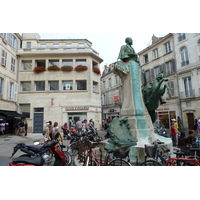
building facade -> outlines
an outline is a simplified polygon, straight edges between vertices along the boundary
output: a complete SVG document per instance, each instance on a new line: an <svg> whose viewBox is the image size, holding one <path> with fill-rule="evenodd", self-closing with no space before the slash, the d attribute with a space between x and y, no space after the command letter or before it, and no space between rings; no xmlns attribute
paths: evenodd
<svg viewBox="0 0 200 200"><path fill-rule="evenodd" d="M177 75L178 83L180 94L180 98L181 110L183 122L184 127L188 129L194 129L194 116L200 117L200 33L174 33L174 48L177 64Z"/></svg>
<svg viewBox="0 0 200 200"><path fill-rule="evenodd" d="M163 72L168 81L167 83L171 91L171 97L167 94L167 90L163 97L166 101L166 104L161 104L157 110L156 109L157 119L160 120L161 124L167 128L169 128L171 121L171 119L176 118L180 115L179 108L179 97L178 99L179 93L177 84L176 73L176 60L174 50L174 38L173 34L169 33L165 37L159 38L153 35L152 40L152 44L143 50L138 53L139 57L141 71L144 70L148 82L155 80L157 75L161 72Z"/></svg>
<svg viewBox="0 0 200 200"><path fill-rule="evenodd" d="M121 94L121 80L118 75L117 76L114 72L113 64L108 65L110 66L104 66L104 70L101 77L101 90L102 108L102 119L112 119L119 116L121 108L121 103L122 99Z"/></svg>
<svg viewBox="0 0 200 200"><path fill-rule="evenodd" d="M9 123L8 131L11 132L13 131L13 127L17 117L22 116L17 113L18 109L18 105L17 103L18 97L17 92L18 94L18 58L17 53L21 43L21 37L19 34L15 33L0 33L0 119L2 120L6 120L7 123Z"/></svg>
<svg viewBox="0 0 200 200"><path fill-rule="evenodd" d="M29 132L41 133L42 130L46 121L58 122L59 126L62 126L65 122L69 123L70 120L86 119L88 120L92 118L94 120L96 128L100 128L101 120L101 107L100 84L100 75L93 71L94 67L99 68L102 61L98 53L91 47L92 43L86 39L41 39L38 33L23 33L21 38L22 40L21 45L17 52L18 71L17 75L18 91L18 100L17 98L18 111L24 115L28 122ZM75 67L80 66L87 66L87 70L83 71L76 71ZM64 66L71 66L72 71L64 71L60 69ZM49 71L48 67L59 69L56 71ZM45 71L38 73L41 69L44 69Z"/></svg>

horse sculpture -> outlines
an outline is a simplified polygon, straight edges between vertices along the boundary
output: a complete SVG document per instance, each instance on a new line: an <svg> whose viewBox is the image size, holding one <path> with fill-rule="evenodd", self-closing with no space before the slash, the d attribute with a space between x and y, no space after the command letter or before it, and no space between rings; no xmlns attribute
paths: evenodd
<svg viewBox="0 0 200 200"><path fill-rule="evenodd" d="M167 102L162 98L167 88L167 92L170 97L171 97L171 91L168 85L166 83L163 87L161 86L163 82L167 82L169 80L166 78L164 78L164 76L163 72L159 73L156 77L156 80L149 83L147 81L145 74L143 70L144 83L142 86L142 90L144 102L147 109L151 117L153 124L156 120L156 115L155 111L159 106L160 104L164 104Z"/></svg>

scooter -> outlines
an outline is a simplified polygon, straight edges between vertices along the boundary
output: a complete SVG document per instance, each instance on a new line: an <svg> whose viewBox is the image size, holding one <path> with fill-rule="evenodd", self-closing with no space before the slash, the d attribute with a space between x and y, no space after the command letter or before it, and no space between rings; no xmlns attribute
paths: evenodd
<svg viewBox="0 0 200 200"><path fill-rule="evenodd" d="M52 141L46 144L44 144L41 148L41 152L43 153L47 151L48 150L54 155L55 159L53 166L62 166L71 165L71 157L68 152L64 151L62 151L59 142L56 140L52 140ZM12 159L12 162L9 163L10 166L43 166L45 162L45 161L42 156L38 154L38 155L34 157L24 156ZM17 151L19 149L17 145L14 148L11 158L12 158Z"/></svg>

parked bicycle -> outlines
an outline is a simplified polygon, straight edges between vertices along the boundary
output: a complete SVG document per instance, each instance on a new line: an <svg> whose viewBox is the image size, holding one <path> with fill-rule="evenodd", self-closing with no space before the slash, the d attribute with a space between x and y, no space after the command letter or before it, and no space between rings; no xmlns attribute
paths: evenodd
<svg viewBox="0 0 200 200"><path fill-rule="evenodd" d="M95 152L92 147L97 144L101 144L101 142L93 142L89 140L87 141L90 143L90 147L87 153L87 155L85 161L84 166L132 166L130 162L129 156L129 150L124 153L120 152L120 150L114 150L106 149L105 147L106 153L106 154L103 160L102 153L100 150L100 155L97 156ZM125 159L126 158L128 159Z"/></svg>

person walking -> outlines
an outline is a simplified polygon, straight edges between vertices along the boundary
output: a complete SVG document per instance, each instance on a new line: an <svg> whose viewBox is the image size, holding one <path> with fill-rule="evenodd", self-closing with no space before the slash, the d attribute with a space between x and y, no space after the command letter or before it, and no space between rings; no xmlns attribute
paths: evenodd
<svg viewBox="0 0 200 200"><path fill-rule="evenodd" d="M59 131L58 123L56 122L54 122L52 133L52 137L54 140L56 135Z"/></svg>
<svg viewBox="0 0 200 200"><path fill-rule="evenodd" d="M68 126L67 122L65 123L64 124L61 128L63 131L63 137L64 139L68 136L67 129L68 131Z"/></svg>
<svg viewBox="0 0 200 200"><path fill-rule="evenodd" d="M84 132L87 131L87 120L85 119L82 123L82 129Z"/></svg>
<svg viewBox="0 0 200 200"><path fill-rule="evenodd" d="M23 118L20 122L19 120L18 127L18 131L17 135L21 134L23 136L25 133L25 126Z"/></svg>
<svg viewBox="0 0 200 200"><path fill-rule="evenodd" d="M193 131L189 131L188 133L189 135L187 139L186 140L186 146L189 147L195 147L196 145L196 138L194 136L194 132Z"/></svg>
<svg viewBox="0 0 200 200"><path fill-rule="evenodd" d="M182 123L182 121L180 117L178 115L177 119L178 127L179 132L181 132L183 128Z"/></svg>
<svg viewBox="0 0 200 200"><path fill-rule="evenodd" d="M172 124L170 128L171 134L173 145L174 146L178 145L177 144L177 140L175 127L173 123Z"/></svg>
<svg viewBox="0 0 200 200"><path fill-rule="evenodd" d="M24 122L25 132L25 136L27 136L28 124L27 120L25 118Z"/></svg>
<svg viewBox="0 0 200 200"><path fill-rule="evenodd" d="M2 134L3 136L5 133L5 128L6 124L4 120L0 125Z"/></svg>
<svg viewBox="0 0 200 200"><path fill-rule="evenodd" d="M76 126L78 133L82 134L80 133L82 133L82 129L83 125L82 127L82 122L80 118L79 119L76 123Z"/></svg>

